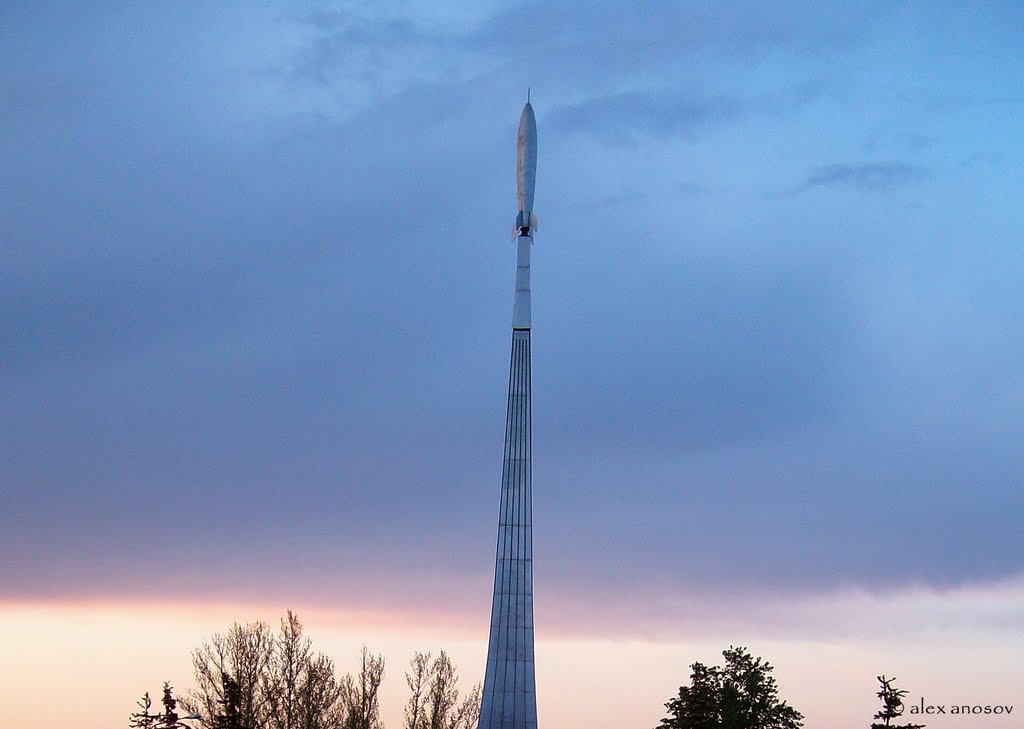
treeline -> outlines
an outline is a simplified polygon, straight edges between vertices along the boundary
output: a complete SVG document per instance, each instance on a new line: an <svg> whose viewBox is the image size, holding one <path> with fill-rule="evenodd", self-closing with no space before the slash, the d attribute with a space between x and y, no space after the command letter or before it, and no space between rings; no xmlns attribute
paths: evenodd
<svg viewBox="0 0 1024 729"><path fill-rule="evenodd" d="M723 652L724 666L708 666L699 662L693 663L690 683L680 687L677 695L664 704L668 714L655 729L802 729L804 716L779 697L778 686L772 674L773 666L762 658L753 656L745 647L731 647ZM869 729L925 729L925 725L912 723L893 723L904 714L903 699L908 692L893 686L894 679L877 676L881 689L875 694L882 701L882 708L874 716Z"/></svg>
<svg viewBox="0 0 1024 729"><path fill-rule="evenodd" d="M192 653L196 687L177 699L170 684L165 683L161 703L163 710L156 714L148 692L138 703L140 709L129 717L132 729L382 729L378 695L385 673L385 659L363 647L357 674L337 675L333 660L314 649L297 616L289 610L275 633L263 622L233 625L226 634L215 634ZM772 665L740 646L723 651L724 666L693 663L689 685L680 686L678 693L665 704L667 715L655 729L802 729L804 716L780 697ZM438 656L415 652L404 675L409 692L401 729L477 729L482 689L478 682L465 695L460 692L457 667L443 650ZM881 707L869 729L925 729L921 723L895 723L903 714L906 691L893 686L893 680L879 675Z"/></svg>
<svg viewBox="0 0 1024 729"><path fill-rule="evenodd" d="M161 712L153 712L152 700L147 692L138 703L140 710L131 715L129 727L140 729L169 729L192 726L207 729L382 729L378 694L385 674L385 659L363 647L357 674L338 675L333 659L315 650L298 617L289 610L275 633L265 622L235 623L225 634L215 634L192 653L195 688L176 698L169 683L164 686ZM410 693L405 709L403 729L474 729L478 718L481 691L479 683L464 694L460 691L457 667L443 650L435 657L428 653L414 653L405 676Z"/></svg>

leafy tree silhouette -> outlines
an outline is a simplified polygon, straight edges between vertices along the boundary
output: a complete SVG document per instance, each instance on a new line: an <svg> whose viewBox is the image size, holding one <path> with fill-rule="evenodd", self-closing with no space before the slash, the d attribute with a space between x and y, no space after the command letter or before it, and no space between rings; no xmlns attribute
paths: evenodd
<svg viewBox="0 0 1024 729"><path fill-rule="evenodd" d="M887 679L884 675L876 676L881 685L881 687L877 694L883 705L882 710L875 714L874 719L881 719L884 723L873 722L870 729L924 729L925 725L921 724L890 724L891 720L900 717L904 712L903 698L908 691L896 689L892 684L896 678Z"/></svg>
<svg viewBox="0 0 1024 729"><path fill-rule="evenodd" d="M224 708L213 717L212 729L252 729L243 721L242 700L243 702L242 691L239 683L223 671L221 675L223 698L217 702Z"/></svg>
<svg viewBox="0 0 1024 729"><path fill-rule="evenodd" d="M665 704L669 714L656 729L800 729L804 716L783 701L779 701L777 685L771 674L773 666L759 658L755 659L744 647L731 647L722 652L726 662L724 667L708 666L698 662L692 664L691 685L680 687L678 695Z"/></svg>
<svg viewBox="0 0 1024 729"><path fill-rule="evenodd" d="M161 701L164 708L163 713L151 715L152 701L148 692L137 702L142 711L130 714L129 726L133 729L191 729L190 725L183 723L177 712L177 701L173 694L173 688L168 681L163 684L163 693ZM185 717L186 720L194 717Z"/></svg>

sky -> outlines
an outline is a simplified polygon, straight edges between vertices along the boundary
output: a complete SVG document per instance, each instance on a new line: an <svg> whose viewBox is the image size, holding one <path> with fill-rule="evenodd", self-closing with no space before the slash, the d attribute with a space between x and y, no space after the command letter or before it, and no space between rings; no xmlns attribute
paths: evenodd
<svg viewBox="0 0 1024 729"><path fill-rule="evenodd" d="M0 640L12 647L1 661L0 726L51 727L52 682L65 687L67 716L86 729L122 725L142 691L190 684L189 648L238 619L275 621L290 607L347 671L365 641L388 658L387 727L400 727L402 667L414 649L450 649L467 680L483 670L500 476L514 268L515 132L529 87L539 136L533 288L533 419L538 690L541 722L573 727L652 727L696 660L714 662L733 643L771 660L784 695L815 726L864 727L875 710L876 674L896 675L914 699L1019 704L1024 611L1022 407L1024 403L1024 254L1019 243L1024 9L1012 2L753 3L738 2L6 3L0 9ZM994 717L971 727L1010 726Z"/></svg>

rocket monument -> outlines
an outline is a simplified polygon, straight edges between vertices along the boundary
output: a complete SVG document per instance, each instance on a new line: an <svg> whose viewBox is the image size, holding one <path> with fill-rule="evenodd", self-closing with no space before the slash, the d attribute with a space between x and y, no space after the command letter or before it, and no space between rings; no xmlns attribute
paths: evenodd
<svg viewBox="0 0 1024 729"><path fill-rule="evenodd" d="M531 344L530 256L537 221L533 208L537 155L537 131L533 109L528 100L520 118L517 147L517 176L518 210L514 234L517 245L517 262L512 322L511 356L492 609L486 667L478 729L537 729L534 646L532 528Z"/></svg>

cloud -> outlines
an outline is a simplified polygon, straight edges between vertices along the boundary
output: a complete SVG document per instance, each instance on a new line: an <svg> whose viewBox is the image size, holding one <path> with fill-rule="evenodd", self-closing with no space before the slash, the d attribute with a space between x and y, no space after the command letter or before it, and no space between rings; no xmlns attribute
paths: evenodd
<svg viewBox="0 0 1024 729"><path fill-rule="evenodd" d="M717 94L706 91L681 91L644 84L645 89L601 94L571 103L554 105L545 120L552 131L566 134L587 133L612 144L630 146L644 137L663 142L676 138L690 140L704 133L730 126L740 128L744 124L770 118L791 116L827 93L833 82L824 78L813 78L743 97L730 85L727 92Z"/></svg>
<svg viewBox="0 0 1024 729"><path fill-rule="evenodd" d="M738 100L723 96L705 96L697 94L660 94L641 92L628 92L585 100L574 104L554 107L549 114L550 122L554 130L573 132L590 132L607 141L620 144L631 144L641 135L663 140L677 136L690 137L702 130L736 120L743 114L743 106Z"/></svg>
<svg viewBox="0 0 1024 729"><path fill-rule="evenodd" d="M102 14L52 40L47 25L16 24L22 45L43 44L54 67L78 67L80 76L40 71L40 86L0 83L17 92L18 107L0 144L9 192L0 201L8 246L1 279L0 458L6 465L0 543L22 561L2 567L6 591L134 590L142 573L172 567L210 592L249 588L261 564L302 563L286 589L315 590L326 578L406 581L427 562L444 575L489 581L500 461L513 261L505 236L513 201L514 137L523 89L540 78L542 225L536 259L536 467L539 532L549 576L597 595L676 584L798 586L926 580L939 584L1018 570L1020 549L990 547L989 531L1014 534L1011 516L1019 512L1016 402L1001 390L1017 362L1018 260L1010 245L1016 198L994 164L975 172L993 194L965 209L960 191L933 185L935 216L898 217L881 191L919 183L943 162L835 164L806 171L825 148L839 160L864 151L834 146L835 139L862 139L875 119L834 92L833 53L853 52L872 23L816 11L666 3L649 6L524 6L481 12L468 20L339 14L292 22L261 16L254 29L223 10L211 36L206 15L167 26L156 8L136 8L139 33ZM824 207L807 195L763 200L756 191L781 177L835 190ZM702 139L689 145L588 144L585 134L612 141ZM2 47L10 77L31 57ZM890 552L902 555L898 573L874 568ZM936 219L951 233L943 248L933 246ZM543 32L509 32L541 16ZM910 120L938 140L947 134ZM918 151L940 158L939 142ZM926 263L934 278L917 289Z"/></svg>
<svg viewBox="0 0 1024 729"><path fill-rule="evenodd" d="M904 584L894 588L872 589L844 586L825 589L760 590L756 588L706 589L680 585L657 592L625 591L601 599L600 606L583 615L576 613L573 605L586 600L586 594L557 592L546 612L554 631L567 635L625 634L635 638L673 640L712 635L756 634L762 638L817 640L897 640L940 633L957 634L985 632L995 636L1015 629L1024 613L1024 578L1019 574L1006 579L965 584L948 588L934 588L919 584Z"/></svg>
<svg viewBox="0 0 1024 729"><path fill-rule="evenodd" d="M857 47L867 26L877 21L881 6L844 13L820 12L813 4L796 10L749 2L707 7L660 1L637 6L626 3L596 6L571 2L557 4L529 2L468 11L391 12L387 9L316 11L291 18L303 39L278 73L290 87L301 88L309 82L363 102L387 97L426 82L452 89L468 83L484 83L506 93L514 82L516 97L529 85L553 107L556 100L571 99L569 107L585 107L593 100L627 92L623 89L653 89L666 100L650 103L640 99L656 128L727 111L737 82L749 82L750 69L777 55L800 59L830 57ZM682 97L670 90L681 84L710 89L702 96ZM322 96L316 103L337 113L344 112Z"/></svg>
<svg viewBox="0 0 1024 729"><path fill-rule="evenodd" d="M923 167L900 162L889 162L885 163L869 163L851 164L839 163L821 166L813 169L796 191L804 191L819 187L844 188L870 192L889 190L904 187L924 180L929 177L929 171Z"/></svg>

